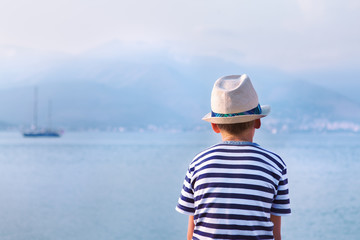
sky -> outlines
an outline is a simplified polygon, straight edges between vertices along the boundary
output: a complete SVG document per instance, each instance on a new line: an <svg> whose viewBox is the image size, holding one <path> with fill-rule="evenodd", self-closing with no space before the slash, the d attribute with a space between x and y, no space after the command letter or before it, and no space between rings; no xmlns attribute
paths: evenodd
<svg viewBox="0 0 360 240"><path fill-rule="evenodd" d="M25 51L38 57L54 54L80 54L88 50L115 40L132 45L140 44L156 49L164 49L183 56L217 56L244 65L262 66L292 73L334 70L344 71L357 69L360 62L360 30L358 26L360 19L360 2L356 0L341 1L337 0L260 1L228 0L215 1L211 0L171 0L154 0L150 1L142 0L123 1L115 0L64 0L60 1L42 0L0 0L0 61L16 61L21 53Z"/></svg>

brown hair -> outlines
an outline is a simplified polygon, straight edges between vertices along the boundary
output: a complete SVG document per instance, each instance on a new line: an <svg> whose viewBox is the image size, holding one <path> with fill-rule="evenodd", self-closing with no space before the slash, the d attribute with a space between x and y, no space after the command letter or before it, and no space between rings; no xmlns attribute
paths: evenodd
<svg viewBox="0 0 360 240"><path fill-rule="evenodd" d="M236 135L240 134L246 130L254 126L255 122L256 121L251 121L247 122L231 124L217 124L218 128L225 131L232 135Z"/></svg>

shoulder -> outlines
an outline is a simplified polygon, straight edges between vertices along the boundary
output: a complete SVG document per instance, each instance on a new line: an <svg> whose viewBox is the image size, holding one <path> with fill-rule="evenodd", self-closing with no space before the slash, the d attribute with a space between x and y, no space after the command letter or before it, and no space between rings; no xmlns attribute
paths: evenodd
<svg viewBox="0 0 360 240"><path fill-rule="evenodd" d="M227 144L218 143L220 144L216 144L209 147L195 155L195 156L190 164L190 166L194 166L197 165L207 159L220 154L225 154L223 153L229 152L229 146L225 145Z"/></svg>
<svg viewBox="0 0 360 240"><path fill-rule="evenodd" d="M276 159L276 161L282 162L281 158L277 155L263 148L256 144L241 144L239 145L235 144L219 143L208 148L195 155L190 165L197 165L205 160L208 160L214 158L228 158L239 157L239 156L243 157L256 156L268 158L272 159Z"/></svg>
<svg viewBox="0 0 360 240"><path fill-rule="evenodd" d="M220 149L222 144L216 144L209 147L195 155L195 156L192 161L190 165L196 165L198 162L217 151Z"/></svg>
<svg viewBox="0 0 360 240"><path fill-rule="evenodd" d="M258 145L254 146L254 147L258 153L262 155L268 159L279 168L280 171L284 171L287 167L285 163L281 157L277 154L272 151L269 150L262 147Z"/></svg>

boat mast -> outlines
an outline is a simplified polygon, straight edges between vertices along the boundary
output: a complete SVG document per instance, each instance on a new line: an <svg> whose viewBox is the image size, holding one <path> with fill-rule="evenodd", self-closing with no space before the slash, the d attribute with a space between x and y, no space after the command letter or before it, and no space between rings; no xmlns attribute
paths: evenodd
<svg viewBox="0 0 360 240"><path fill-rule="evenodd" d="M34 104L33 119L33 128L36 129L37 129L37 107L38 103L37 102L38 93L38 89L36 86L34 89Z"/></svg>
<svg viewBox="0 0 360 240"><path fill-rule="evenodd" d="M48 128L50 131L52 126L50 125L52 124L51 119L52 115L50 114L52 114L51 109L52 111L52 103L50 99L48 102Z"/></svg>

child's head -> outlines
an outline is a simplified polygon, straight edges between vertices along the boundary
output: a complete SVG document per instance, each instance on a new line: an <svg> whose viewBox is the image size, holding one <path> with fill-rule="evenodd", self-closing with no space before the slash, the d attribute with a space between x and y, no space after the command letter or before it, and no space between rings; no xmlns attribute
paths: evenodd
<svg viewBox="0 0 360 240"><path fill-rule="evenodd" d="M258 101L258 97L249 77L245 74L241 75L233 75L220 78L215 82L212 92L211 99L211 112L202 119L218 126L215 127L232 135L237 135L250 129L260 128L261 125L260 118L267 116L270 111L270 106L261 106Z"/></svg>

